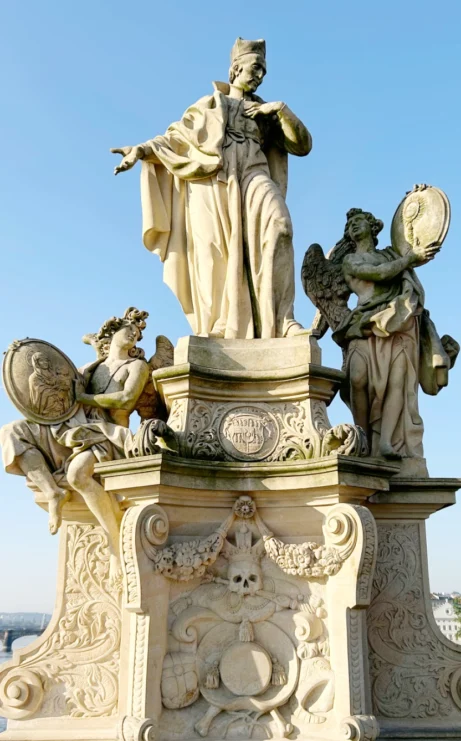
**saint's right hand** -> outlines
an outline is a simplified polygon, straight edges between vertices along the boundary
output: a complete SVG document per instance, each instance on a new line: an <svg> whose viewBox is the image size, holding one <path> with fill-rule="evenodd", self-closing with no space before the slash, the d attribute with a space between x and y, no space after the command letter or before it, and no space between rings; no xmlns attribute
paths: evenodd
<svg viewBox="0 0 461 741"><path fill-rule="evenodd" d="M142 145L132 147L130 146L119 148L112 148L110 151L115 154L121 154L123 158L119 165L114 168L114 174L116 175L121 172L131 169L136 163L140 159L144 156L144 151Z"/></svg>

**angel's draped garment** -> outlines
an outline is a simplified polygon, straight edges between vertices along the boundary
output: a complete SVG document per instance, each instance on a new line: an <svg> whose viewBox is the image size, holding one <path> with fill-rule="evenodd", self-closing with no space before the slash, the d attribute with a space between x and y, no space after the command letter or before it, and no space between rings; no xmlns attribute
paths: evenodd
<svg viewBox="0 0 461 741"><path fill-rule="evenodd" d="M291 219L285 202L287 179L287 153L306 155L311 149L311 138L303 124L287 109L270 117L259 117L257 121L244 116L244 108L262 100L253 95L251 101L229 97L230 87L223 83L215 83L215 93L202 98L185 112L181 120L171 125L165 134L146 142L154 153L142 161L141 192L143 219L143 240L146 247L158 255L164 264L164 281L176 295L195 334L222 336L228 338L283 337L295 322L293 316L294 288L294 262Z"/></svg>
<svg viewBox="0 0 461 741"><path fill-rule="evenodd" d="M26 451L35 449L41 452L58 485L66 488L67 484L65 476L68 465L77 454L90 449L99 463L127 457L133 436L129 429L113 422L109 410L83 405L68 421L54 425L45 425L23 419L9 423L0 428L0 442L4 468L10 474L24 475L17 459ZM111 377L108 387L101 389L92 388L91 393L103 393L122 390L116 375L127 362L123 362ZM99 360L80 370L89 383L92 379L92 374L101 361Z"/></svg>
<svg viewBox="0 0 461 741"><path fill-rule="evenodd" d="M404 457L423 457L423 422L418 410L418 383L427 394L435 395L448 382L448 371L450 362L428 312L424 307L424 290L413 269L407 269L399 276L386 282L376 283L373 295L349 313L332 335L333 339L346 350L346 374L356 353L360 356L367 366L368 378L367 388L370 413L371 455L378 457L382 419L389 392L389 379L393 363L403 354L405 364L403 402L402 408L389 410L395 415L396 425L391 443L395 450ZM402 257L391 247L376 252L382 263L389 263ZM346 386L341 394L346 403L350 404L351 387Z"/></svg>

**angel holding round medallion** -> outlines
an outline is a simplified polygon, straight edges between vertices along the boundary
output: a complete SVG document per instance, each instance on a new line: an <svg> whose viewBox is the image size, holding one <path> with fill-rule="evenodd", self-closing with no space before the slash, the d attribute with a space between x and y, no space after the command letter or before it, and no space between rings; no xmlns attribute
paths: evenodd
<svg viewBox="0 0 461 741"><path fill-rule="evenodd" d="M318 309L312 328L313 332L321 337L330 326L333 338L343 349L346 378L340 395L351 409L355 423L365 430L372 455L393 460L405 458L423 459L423 423L418 410L418 384L428 394L434 395L448 383L448 371L453 366L459 351L459 344L448 335L440 338L425 306L424 290L415 270L434 259L449 229L449 203L442 191L425 185L415 187L400 204L394 217L391 230L392 246L378 251L378 237L384 223L368 212L355 208L348 211L343 237L325 258L321 247L315 243L307 250L302 267L302 279L304 290ZM348 308L348 299L353 292L359 299L355 308Z"/></svg>
<svg viewBox="0 0 461 741"><path fill-rule="evenodd" d="M121 517L118 503L94 478L95 464L131 456L135 438L129 428L130 415L136 410L143 421L149 419L152 433L160 438L168 434L165 410L153 386L151 375L153 369L173 363L173 348L167 337L157 336L157 353L147 362L137 344L146 325L147 313L130 306L122 317L113 317L105 322L97 333L84 336L83 341L94 346L98 358L77 371L69 359L57 348L43 341L28 339L14 342L6 354L4 366L4 385L11 399L24 415L24 419L4 425L0 430L0 440L5 470L10 473L26 476L29 487L44 496L48 505L50 533L55 534L60 527L63 507L73 491L79 493L107 535L111 557L111 579L116 584L120 573L119 530Z"/></svg>

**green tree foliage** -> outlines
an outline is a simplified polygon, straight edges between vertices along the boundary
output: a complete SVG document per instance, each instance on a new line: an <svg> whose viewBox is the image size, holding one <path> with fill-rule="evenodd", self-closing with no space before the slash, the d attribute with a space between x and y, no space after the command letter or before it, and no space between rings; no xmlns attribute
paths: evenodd
<svg viewBox="0 0 461 741"><path fill-rule="evenodd" d="M454 598L453 604L453 608L455 613L457 625L456 638L461 640L461 596Z"/></svg>

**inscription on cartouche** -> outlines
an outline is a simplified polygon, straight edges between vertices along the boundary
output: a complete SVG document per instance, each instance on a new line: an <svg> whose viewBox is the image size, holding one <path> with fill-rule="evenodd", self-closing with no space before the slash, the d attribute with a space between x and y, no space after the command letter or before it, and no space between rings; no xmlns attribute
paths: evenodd
<svg viewBox="0 0 461 741"><path fill-rule="evenodd" d="M219 436L222 447L229 456L238 460L262 460L270 455L277 446L279 439L279 429L275 417L267 411L255 406L245 406L231 409L226 412L222 418L219 427Z"/></svg>

